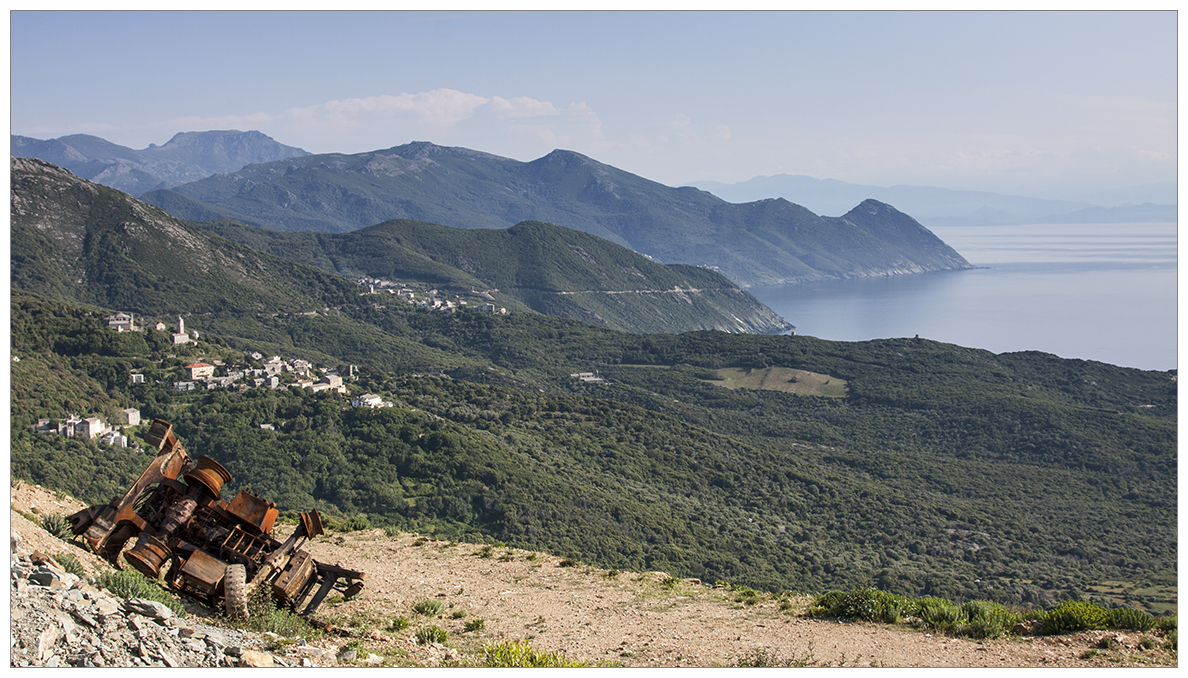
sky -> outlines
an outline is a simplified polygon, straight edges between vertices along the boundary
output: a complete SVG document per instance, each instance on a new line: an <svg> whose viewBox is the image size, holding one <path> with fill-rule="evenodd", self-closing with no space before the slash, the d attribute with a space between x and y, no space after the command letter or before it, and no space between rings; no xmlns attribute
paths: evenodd
<svg viewBox="0 0 1188 678"><path fill-rule="evenodd" d="M1177 29L1175 12L228 12L15 12L10 13L10 132L41 139L85 132L134 149L164 143L177 132L219 129L259 130L280 142L316 153L359 153L419 141L470 148L525 161L565 148L670 186L700 181L741 182L759 175L799 174L871 185L926 185L1060 198L1089 189L1112 189L1177 179Z"/></svg>

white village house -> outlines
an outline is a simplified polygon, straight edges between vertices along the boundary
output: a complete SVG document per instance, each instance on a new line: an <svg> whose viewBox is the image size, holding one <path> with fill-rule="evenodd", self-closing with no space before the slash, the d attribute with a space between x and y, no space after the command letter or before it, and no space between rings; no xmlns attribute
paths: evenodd
<svg viewBox="0 0 1188 678"><path fill-rule="evenodd" d="M391 407L392 403L384 401L381 396L369 393L358 396L352 400L353 407L367 407L372 408Z"/></svg>
<svg viewBox="0 0 1188 678"><path fill-rule="evenodd" d="M120 312L112 316L107 316L106 320L108 328L116 330L117 332L136 331L140 328L135 327L133 314Z"/></svg>
<svg viewBox="0 0 1188 678"><path fill-rule="evenodd" d="M215 366L204 362L197 362L184 367L187 374L187 378L193 380L205 379L214 376Z"/></svg>
<svg viewBox="0 0 1188 678"><path fill-rule="evenodd" d="M76 415L71 415L64 421L58 423L57 432L61 435L71 438L84 438L91 439L99 436L106 432L107 428L103 421L96 417L82 418Z"/></svg>

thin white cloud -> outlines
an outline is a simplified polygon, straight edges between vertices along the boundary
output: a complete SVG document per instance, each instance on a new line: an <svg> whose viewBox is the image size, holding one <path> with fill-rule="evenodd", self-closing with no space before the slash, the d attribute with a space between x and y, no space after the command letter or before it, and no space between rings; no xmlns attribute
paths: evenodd
<svg viewBox="0 0 1188 678"><path fill-rule="evenodd" d="M526 97L518 97L510 99L505 99L501 97L494 97L484 102L497 117L504 118L547 117L562 115L564 111L556 107L550 102L539 101ZM578 107L585 108L585 104L579 104Z"/></svg>
<svg viewBox="0 0 1188 678"><path fill-rule="evenodd" d="M630 146L645 148L672 146L680 147L703 146L725 142L731 139L731 128L723 124L695 122L690 116L683 113L677 113L658 120L648 129L629 133L627 139Z"/></svg>
<svg viewBox="0 0 1188 678"><path fill-rule="evenodd" d="M314 106L292 109L279 116L283 119L310 122L344 122L350 124L358 124L364 120L375 119L427 122L446 125L455 124L472 117L477 109L490 100L480 96L447 89L439 89L431 91L413 94L387 95L331 101Z"/></svg>

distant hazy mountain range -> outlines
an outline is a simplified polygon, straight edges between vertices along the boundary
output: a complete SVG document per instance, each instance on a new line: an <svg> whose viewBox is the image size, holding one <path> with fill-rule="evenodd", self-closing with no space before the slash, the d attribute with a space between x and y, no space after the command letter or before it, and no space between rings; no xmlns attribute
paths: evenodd
<svg viewBox="0 0 1188 678"><path fill-rule="evenodd" d="M979 191L962 191L926 186L897 186L887 187L853 184L831 179L816 179L808 176L787 174L760 177L734 184L705 181L691 184L731 202L744 203L763 198L781 197L821 214L842 214L858 201L869 198L892 204L929 226L992 225L1049 223L1176 222L1177 188L1175 182L1166 182L1095 194L1092 202L1049 200Z"/></svg>
<svg viewBox="0 0 1188 678"><path fill-rule="evenodd" d="M778 197L737 205L692 187L672 188L598 162L572 151L558 150L528 163L467 149L418 142L368 153L311 155L276 143L260 133L213 132L175 137L167 146L135 152L87 137L88 146L74 136L42 143L14 136L13 152L56 162L46 151L52 149L89 173L99 163L106 167L93 180L116 187L132 160L182 158L198 173L198 160L220 159L204 165L218 172L194 182L143 192L139 197L181 219L208 221L227 219L276 231L348 232L399 218L461 228L507 228L524 221L543 221L598 236L666 264L683 263L716 270L741 286L915 273L971 267L967 261L913 219L887 204L858 198L842 217L823 217ZM87 152L106 154L97 160L88 159ZM287 158L265 162L268 153ZM256 163L229 170L241 161Z"/></svg>
<svg viewBox="0 0 1188 678"><path fill-rule="evenodd" d="M163 146L151 145L146 149L135 150L109 142L99 137L84 134L72 135L44 141L17 135L11 135L11 154L16 157L34 157L67 169L79 177L134 195L195 181L217 173L238 171L246 165L308 155L304 150L284 145L259 132L220 131L178 133Z"/></svg>
<svg viewBox="0 0 1188 678"><path fill-rule="evenodd" d="M736 206L695 188L671 188L568 151L558 150L529 163L469 150L417 142L385 150L349 155L314 155L249 166L240 171L140 196L180 218L199 220L229 219L271 230L347 232L393 219L408 219L464 228L506 228L525 220L542 221L589 233L632 249L662 263L682 263L711 268L743 286L815 280L888 275L970 267L964 259L921 225L888 205L868 201L840 218L824 218L780 198Z"/></svg>

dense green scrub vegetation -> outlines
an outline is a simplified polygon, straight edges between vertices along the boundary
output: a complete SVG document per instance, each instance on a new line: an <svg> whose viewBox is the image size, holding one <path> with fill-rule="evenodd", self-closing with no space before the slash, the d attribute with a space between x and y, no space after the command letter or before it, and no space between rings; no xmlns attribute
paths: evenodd
<svg viewBox="0 0 1188 678"><path fill-rule="evenodd" d="M106 503L148 463L148 454L30 431L37 418L116 411L126 406L171 421L188 451L213 456L234 474L228 490L249 485L288 511L310 509L455 539L504 542L611 568L654 570L771 590L821 591L870 586L895 594L1042 606L1081 597L1109 582L1120 593L1109 602L1139 604L1156 613L1174 607L1174 594L1144 595L1139 583L1174 579L1177 551L1176 383L1174 373L1147 372L1035 353L1002 354L909 338L844 344L810 338L697 332L678 335L637 335L532 314L439 313L349 304L319 315L208 314L186 321L212 339L199 349L169 346L158 333L116 334L99 325L105 313L15 291L12 302L12 434L12 475ZM172 387L188 357L180 349L235 362L251 351L306 357L325 366L360 365L351 393L376 392L396 406L372 410L351 407L347 397L298 389L175 392ZM835 376L849 386L845 397L817 397L774 391L721 388L708 380L715 369L775 367ZM598 371L605 383L581 384L570 373ZM146 374L145 384L129 384L132 368Z"/></svg>
<svg viewBox="0 0 1188 678"><path fill-rule="evenodd" d="M161 211L135 201L113 189L81 181L64 170L34 160L14 159L12 176L11 279L13 287L68 301L142 312L179 313L199 308L205 311L292 311L336 305L355 298L360 286L344 277L261 253L193 226L184 225Z"/></svg>
<svg viewBox="0 0 1188 678"><path fill-rule="evenodd" d="M687 265L661 265L614 242L548 223L525 221L510 228L469 230L410 220L393 220L348 233L286 232L269 231L227 220L193 223L197 226L277 257L348 276L376 278L404 284L431 285L455 292L484 291L491 300L514 310L533 310L546 315L576 319L610 328L642 333L715 328L731 331L778 334L792 328L776 314L716 271Z"/></svg>
<svg viewBox="0 0 1188 678"><path fill-rule="evenodd" d="M1047 610L1031 609L1020 612L998 603L987 601L969 601L961 606L941 597L912 598L869 588L847 591L832 591L817 598L808 611L808 615L893 624L904 623L914 627L945 634L980 639L998 638L1004 635L1055 635L1090 630L1114 629L1141 633L1156 631L1139 642L1142 649L1153 649L1158 645L1173 652L1177 650L1178 632L1177 615L1155 616L1128 606L1104 607L1092 601L1069 600ZM1106 636L1097 647L1101 649L1118 649L1118 638ZM1091 651L1085 658L1093 656L1097 651Z"/></svg>

